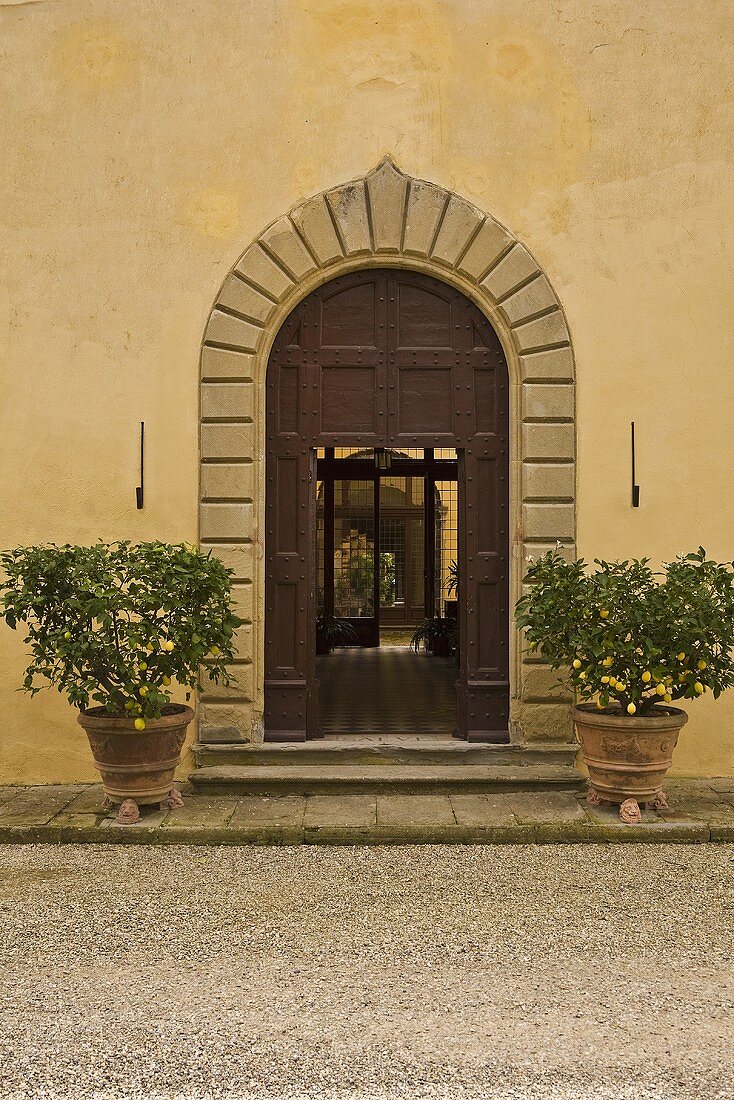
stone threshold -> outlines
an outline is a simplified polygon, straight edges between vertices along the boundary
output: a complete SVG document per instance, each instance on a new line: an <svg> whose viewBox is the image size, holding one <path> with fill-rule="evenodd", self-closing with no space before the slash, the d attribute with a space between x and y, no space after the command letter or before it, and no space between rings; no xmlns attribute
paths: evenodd
<svg viewBox="0 0 734 1100"><path fill-rule="evenodd" d="M293 794L228 796L195 794L188 783L180 784L185 806L173 810L143 809L141 820L133 825L118 825L113 814L103 812L101 786L84 784L25 787L0 787L0 843L203 845L303 845L625 843L734 842L734 779L674 780L667 786L670 811L644 810L641 825L622 825L613 806L588 807L583 793L559 790L482 792Z"/></svg>

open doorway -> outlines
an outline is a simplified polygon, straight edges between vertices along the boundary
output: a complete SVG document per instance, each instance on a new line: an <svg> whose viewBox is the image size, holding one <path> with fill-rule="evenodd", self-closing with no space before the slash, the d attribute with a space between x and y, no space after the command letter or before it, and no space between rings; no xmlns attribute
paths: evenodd
<svg viewBox="0 0 734 1100"><path fill-rule="evenodd" d="M319 448L317 455L317 511L316 540L317 618L316 626L318 702L320 723L325 736L359 733L451 736L456 730L459 641L458 600L458 465L456 448L341 448Z"/></svg>
<svg viewBox="0 0 734 1100"><path fill-rule="evenodd" d="M325 615L348 621L351 642L339 650L354 660L407 651L407 646L388 647L386 632L414 630L427 620L448 618L450 602L457 600L455 622L440 629L459 638L444 656L436 652L441 638L418 650L426 662L453 662L455 734L470 741L505 743L509 737L509 382L505 357L496 333L482 312L458 291L434 278L408 270L371 268L352 272L317 288L293 310L278 333L270 355L266 383L265 592L265 740L304 740L325 735L322 711L329 700L318 685L326 654L316 655L317 619ZM405 718L415 728L422 707L435 728L438 718L428 690L396 671ZM450 591L449 561L436 557L438 531L448 531L453 492L459 592ZM358 732L364 716L352 706L349 732ZM343 674L341 700L351 698ZM369 684L366 674L356 671L356 682Z"/></svg>

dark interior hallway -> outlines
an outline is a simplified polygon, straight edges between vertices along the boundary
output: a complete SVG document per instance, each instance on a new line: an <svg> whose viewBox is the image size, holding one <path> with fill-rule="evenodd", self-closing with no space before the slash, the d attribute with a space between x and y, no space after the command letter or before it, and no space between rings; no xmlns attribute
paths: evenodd
<svg viewBox="0 0 734 1100"><path fill-rule="evenodd" d="M458 669L454 659L434 656L405 647L384 648L345 648L317 658L320 722L325 734L360 734L365 733L398 734L449 735L454 732L456 720L456 684Z"/></svg>

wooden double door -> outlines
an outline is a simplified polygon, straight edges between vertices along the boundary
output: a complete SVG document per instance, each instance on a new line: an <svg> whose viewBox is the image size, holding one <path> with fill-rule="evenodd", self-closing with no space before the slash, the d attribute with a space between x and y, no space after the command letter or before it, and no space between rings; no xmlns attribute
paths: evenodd
<svg viewBox="0 0 734 1100"><path fill-rule="evenodd" d="M370 268L331 281L309 295L286 320L273 344L266 381L266 506L265 735L268 740L301 740L319 736L315 651L318 577L317 546L317 453L372 455L377 467L385 450L407 456L455 453L458 484L459 670L457 693L457 735L472 741L508 741L509 695L509 388L506 359L496 334L482 312L459 292L435 279L412 271Z"/></svg>

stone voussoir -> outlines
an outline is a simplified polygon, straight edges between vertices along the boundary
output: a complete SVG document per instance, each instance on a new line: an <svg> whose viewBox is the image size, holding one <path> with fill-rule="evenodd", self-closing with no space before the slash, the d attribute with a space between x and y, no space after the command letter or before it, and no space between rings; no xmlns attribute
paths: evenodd
<svg viewBox="0 0 734 1100"><path fill-rule="evenodd" d="M370 253L372 249L364 181L360 181L339 187L327 192L326 199L332 211L345 251L348 256Z"/></svg>
<svg viewBox="0 0 734 1100"><path fill-rule="evenodd" d="M481 285L492 297L496 301L505 297L510 294L533 276L540 274L540 270L535 260L523 245L516 243L511 249L483 280Z"/></svg>
<svg viewBox="0 0 734 1100"><path fill-rule="evenodd" d="M477 208L452 193L450 198L435 242L431 251L432 258L453 267L466 249L483 220L483 215Z"/></svg>
<svg viewBox="0 0 734 1100"><path fill-rule="evenodd" d="M298 230L308 248L322 266L327 265L344 256L324 195L318 195L291 212L291 220Z"/></svg>
<svg viewBox="0 0 734 1100"><path fill-rule="evenodd" d="M408 184L407 178L397 170L390 159L386 158L375 171L369 174L366 180L367 192L369 201L375 250L379 252L399 252L401 248Z"/></svg>
<svg viewBox="0 0 734 1100"><path fill-rule="evenodd" d="M424 181L410 179L404 236L403 251L408 255L428 256L437 232L438 226L449 199L449 192L438 186Z"/></svg>
<svg viewBox="0 0 734 1100"><path fill-rule="evenodd" d="M304 278L316 269L316 265L309 251L289 217L285 216L275 222L265 230L260 239L260 244L277 258L295 280L300 280Z"/></svg>
<svg viewBox="0 0 734 1100"><path fill-rule="evenodd" d="M266 295L277 301L283 298L293 287L293 281L273 259L268 255L259 242L254 242L246 251L235 266L235 270Z"/></svg>
<svg viewBox="0 0 734 1100"><path fill-rule="evenodd" d="M202 349L201 364L201 376L202 384L224 381L244 381L251 382L254 376L254 359L251 353L220 348L210 347L205 345Z"/></svg>

